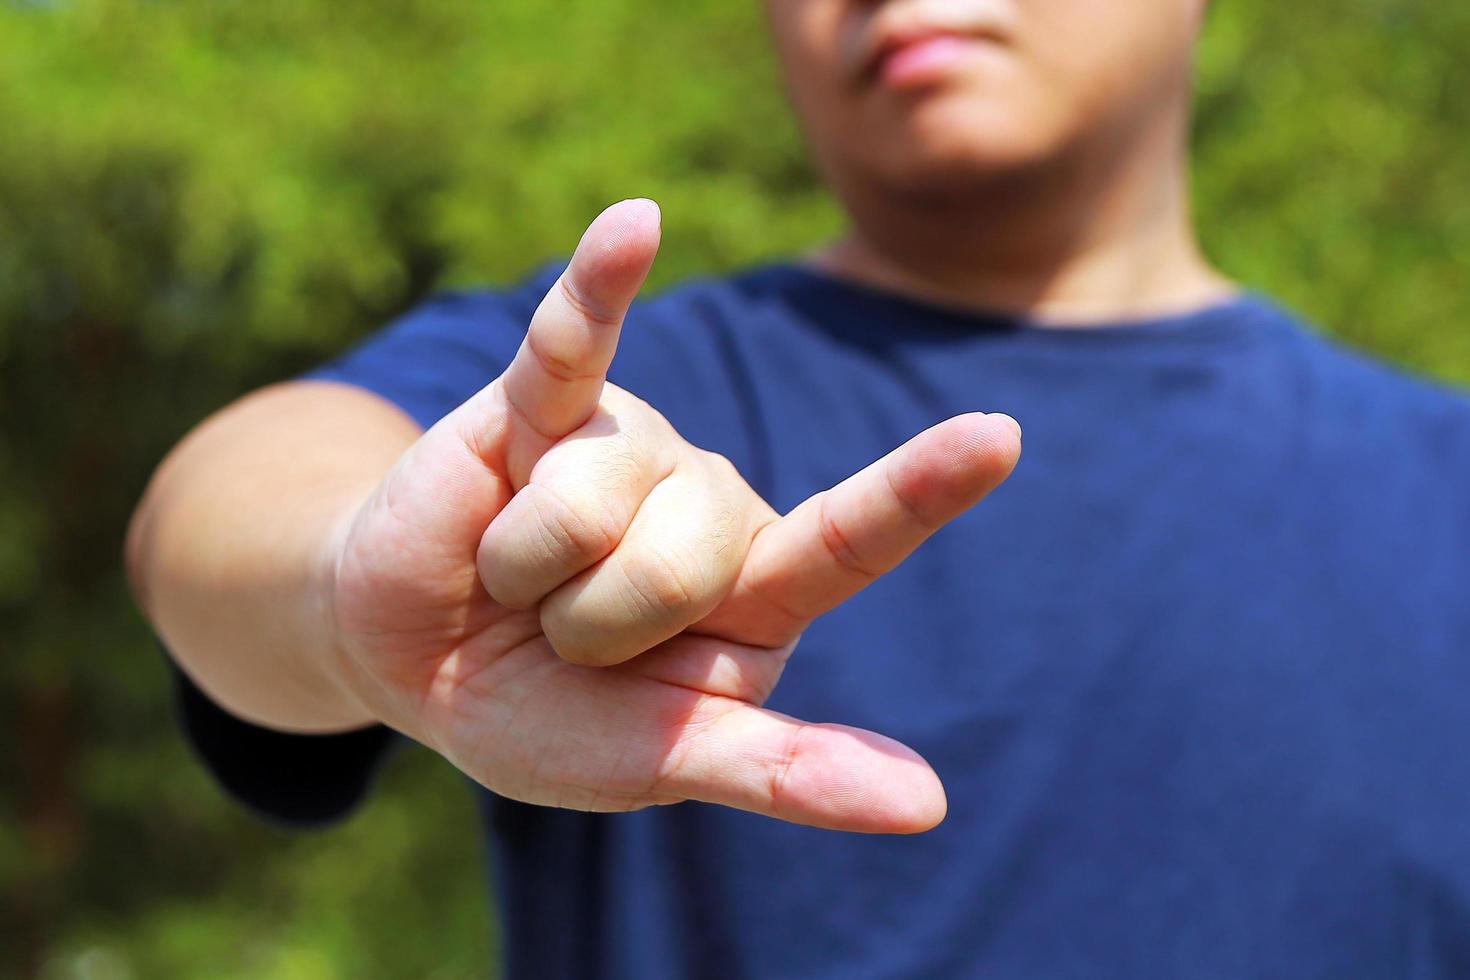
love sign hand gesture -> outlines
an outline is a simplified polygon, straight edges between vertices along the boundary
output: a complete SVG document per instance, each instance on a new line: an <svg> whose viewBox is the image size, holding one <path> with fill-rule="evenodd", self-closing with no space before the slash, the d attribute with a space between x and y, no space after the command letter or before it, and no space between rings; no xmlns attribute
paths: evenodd
<svg viewBox="0 0 1470 980"><path fill-rule="evenodd" d="M1019 453L1019 428L1007 416L965 415L943 422L784 516L776 514L724 459L689 444L650 406L606 381L623 318L653 263L661 234L658 209L649 201L625 201L606 210L588 229L565 273L542 302L509 369L418 439L334 541L331 618L349 687L378 718L435 748L472 777L501 795L537 804L612 811L691 799L727 805L800 823L851 831L914 833L942 820L946 801L936 774L913 751L880 735L837 725L807 723L762 708L806 625L892 568L937 529L981 499L1011 472Z"/></svg>

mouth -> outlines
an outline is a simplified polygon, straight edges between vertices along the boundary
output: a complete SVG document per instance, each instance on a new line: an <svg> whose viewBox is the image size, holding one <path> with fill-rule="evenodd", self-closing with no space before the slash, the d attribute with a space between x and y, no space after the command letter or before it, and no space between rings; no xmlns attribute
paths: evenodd
<svg viewBox="0 0 1470 980"><path fill-rule="evenodd" d="M863 80L893 88L910 88L941 82L959 64L984 48L1001 40L997 32L985 30L963 30L947 28L916 28L911 30L894 32L882 37L863 65Z"/></svg>

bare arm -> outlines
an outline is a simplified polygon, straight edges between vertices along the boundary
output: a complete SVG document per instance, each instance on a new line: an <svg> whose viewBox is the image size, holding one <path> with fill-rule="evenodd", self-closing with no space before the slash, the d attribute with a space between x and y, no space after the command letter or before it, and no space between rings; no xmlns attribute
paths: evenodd
<svg viewBox="0 0 1470 980"><path fill-rule="evenodd" d="M127 541L128 569L138 600L176 661L214 700L241 717L273 728L310 732L344 731L376 720L343 683L345 662L332 634L329 596L336 537L345 533L347 523L405 450L422 434L417 424L389 403L357 388L330 383L287 383L261 390L220 411L195 429L161 464L134 516Z"/></svg>

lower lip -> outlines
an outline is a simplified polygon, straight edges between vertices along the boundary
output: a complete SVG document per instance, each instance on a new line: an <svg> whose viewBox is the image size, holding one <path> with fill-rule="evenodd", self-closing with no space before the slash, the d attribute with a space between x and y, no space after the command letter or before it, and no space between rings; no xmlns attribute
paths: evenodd
<svg viewBox="0 0 1470 980"><path fill-rule="evenodd" d="M879 76L884 85L897 88L913 87L942 81L962 62L973 54L981 45L975 38L947 35L940 35L905 45L889 54L880 65Z"/></svg>

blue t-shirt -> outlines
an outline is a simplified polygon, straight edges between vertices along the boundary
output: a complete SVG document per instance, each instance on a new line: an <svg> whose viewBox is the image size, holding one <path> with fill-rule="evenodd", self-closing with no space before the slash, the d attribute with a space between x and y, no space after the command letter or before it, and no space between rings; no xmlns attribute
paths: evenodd
<svg viewBox="0 0 1470 980"><path fill-rule="evenodd" d="M727 455L770 504L784 512L945 417L978 410L1012 413L1025 429L1024 457L1011 480L878 583L810 627L768 705L805 719L871 727L912 745L932 763L948 787L949 818L934 831L912 837L844 836L696 803L599 816L527 806L482 793L511 976L546 978L1161 978L1470 977L1470 400L1338 348L1262 297L1247 295L1188 316L1078 329L1045 328L1018 318L949 311L780 264L728 279L697 280L639 303L629 315L611 380L650 401L692 442ZM425 305L316 374L378 392L427 427L503 370L557 267L504 292L450 294ZM186 717L198 745L225 783L264 810L292 820L328 819L354 802L386 740L380 732L320 740L266 733L229 718L186 687Z"/></svg>

